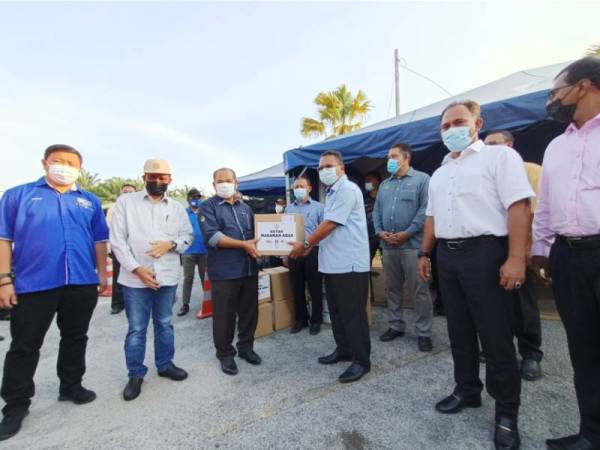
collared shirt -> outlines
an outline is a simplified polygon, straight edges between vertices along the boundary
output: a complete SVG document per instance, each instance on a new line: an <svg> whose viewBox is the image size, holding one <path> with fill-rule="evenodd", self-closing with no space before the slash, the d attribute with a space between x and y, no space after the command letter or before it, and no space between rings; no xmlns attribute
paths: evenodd
<svg viewBox="0 0 600 450"><path fill-rule="evenodd" d="M318 259L319 272L327 274L358 272L370 272L370 262L369 247L366 217L362 192L356 184L348 180L347 176L343 175L327 190L324 213L324 219L339 224L326 238L321 241Z"/></svg>
<svg viewBox="0 0 600 450"><path fill-rule="evenodd" d="M125 286L135 288L142 288L146 287L133 270L141 266L153 270L156 274L156 279L161 286L173 286L178 284L180 277L180 262L179 253L183 253L193 241L193 229L184 207L178 202L166 196L159 202L154 202L145 189L141 191L120 196L114 206L110 234L111 248L121 265L118 282ZM177 244L175 250L168 252L158 259L151 257L147 253L151 248L151 241L173 241Z"/></svg>
<svg viewBox="0 0 600 450"><path fill-rule="evenodd" d="M13 242L12 263L16 275L15 288L17 294L42 291L69 285L98 284L99 280L96 271L96 260L95 243L108 241L108 229L99 199L94 195L81 189L74 185L72 189L62 194L49 185L43 176L38 181L18 186L8 190L0 201L0 239Z"/></svg>
<svg viewBox="0 0 600 450"><path fill-rule="evenodd" d="M507 211L512 204L535 195L529 184L522 159L514 149L499 145L486 145L479 139L472 144L455 159L449 154L445 157L440 168L435 171L430 180L428 202L426 215L434 218L436 238L448 239L465 238L486 235L504 236L508 235L507 220Z"/></svg>
<svg viewBox="0 0 600 450"><path fill-rule="evenodd" d="M208 247L207 268L210 279L218 281L242 278L258 274L258 266L255 259L249 256L244 250L232 248L219 248L218 244L221 239L226 236L233 239L242 240L254 240L254 216L250 206L237 199L232 205L216 195L202 203L199 216L203 234Z"/></svg>
<svg viewBox="0 0 600 450"><path fill-rule="evenodd" d="M304 238L307 239L317 228L323 220L324 210L324 205L317 201L309 198L306 202L303 203L296 201L286 207L285 213L289 214L293 213L302 214L304 217Z"/></svg>
<svg viewBox="0 0 600 450"><path fill-rule="evenodd" d="M401 177L391 176L381 184L377 196L373 217L376 233L378 234L384 231L395 233L404 231L410 235L410 239L401 245L392 246L381 240L383 249L419 249L422 241L425 218L425 212L427 204L429 181L430 177L425 173L415 170L411 167L405 175Z"/></svg>
<svg viewBox="0 0 600 450"><path fill-rule="evenodd" d="M544 155L540 194L534 220L534 239L532 255L547 255L553 239L556 234L568 236L586 236L600 234L600 114L578 128L573 123L559 136L550 143Z"/></svg>
<svg viewBox="0 0 600 450"><path fill-rule="evenodd" d="M196 254L206 254L207 252L199 222L198 216L199 212L194 212L191 207L187 207L186 211L193 229L194 239L192 245L183 253L187 255Z"/></svg>

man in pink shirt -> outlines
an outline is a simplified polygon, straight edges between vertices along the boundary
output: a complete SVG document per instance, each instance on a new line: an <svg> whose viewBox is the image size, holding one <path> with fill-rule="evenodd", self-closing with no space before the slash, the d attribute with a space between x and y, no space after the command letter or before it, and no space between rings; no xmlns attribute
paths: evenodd
<svg viewBox="0 0 600 450"><path fill-rule="evenodd" d="M547 109L552 118L570 124L565 132L550 143L544 157L540 194L535 215L532 254L532 265L545 277L551 276L556 304L566 331L570 356L574 371L575 386L581 418L579 434L545 441L550 449L573 450L600 450L600 57L587 57L574 62L558 74L548 98Z"/></svg>

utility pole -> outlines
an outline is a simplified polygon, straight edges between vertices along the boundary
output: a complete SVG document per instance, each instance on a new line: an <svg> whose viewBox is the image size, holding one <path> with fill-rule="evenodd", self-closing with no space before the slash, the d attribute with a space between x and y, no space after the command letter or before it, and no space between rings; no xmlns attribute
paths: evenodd
<svg viewBox="0 0 600 450"><path fill-rule="evenodd" d="M396 117L400 116L400 98L399 81L400 73L399 62L398 49L394 49L394 56L395 78L395 113Z"/></svg>

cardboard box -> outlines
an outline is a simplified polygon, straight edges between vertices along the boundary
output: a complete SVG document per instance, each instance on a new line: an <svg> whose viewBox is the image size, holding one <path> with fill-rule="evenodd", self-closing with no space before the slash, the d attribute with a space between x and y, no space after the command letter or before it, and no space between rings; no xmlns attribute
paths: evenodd
<svg viewBox="0 0 600 450"><path fill-rule="evenodd" d="M290 299L284 299L272 302L273 308L273 329L277 331L283 329L290 327L293 323L294 319L294 312L293 301L290 297Z"/></svg>
<svg viewBox="0 0 600 450"><path fill-rule="evenodd" d="M257 248L262 255L271 256L286 256L290 253L291 249L290 243L300 242L304 242L304 216L300 214L257 214L255 217L255 238L259 239L257 243Z"/></svg>
<svg viewBox="0 0 600 450"><path fill-rule="evenodd" d="M268 302L266 303L260 303L258 306L259 311L258 314L258 319L257 326L254 337L258 338L272 334L274 328L273 323L273 303Z"/></svg>
<svg viewBox="0 0 600 450"><path fill-rule="evenodd" d="M272 301L278 301L286 299L293 299L293 295L289 273L289 269L282 266L278 267L264 269L264 272L270 274L270 289Z"/></svg>
<svg viewBox="0 0 600 450"><path fill-rule="evenodd" d="M259 304L271 301L270 274L265 272L261 271L258 277L258 302Z"/></svg>

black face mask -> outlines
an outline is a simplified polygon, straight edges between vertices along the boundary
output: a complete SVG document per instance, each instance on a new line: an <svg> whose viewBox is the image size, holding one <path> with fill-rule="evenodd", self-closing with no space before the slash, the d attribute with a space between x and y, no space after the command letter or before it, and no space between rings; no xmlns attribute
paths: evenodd
<svg viewBox="0 0 600 450"><path fill-rule="evenodd" d="M563 105L560 99L557 99L552 102L546 106L546 111L554 120L565 123L569 123L573 122L575 112L577 107L577 103L572 104L568 105Z"/></svg>
<svg viewBox="0 0 600 450"><path fill-rule="evenodd" d="M158 181L147 181L145 184L146 189L148 193L152 196L162 196L167 191L168 185L168 184L159 183Z"/></svg>

